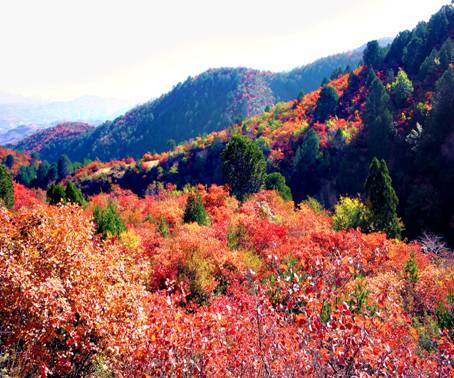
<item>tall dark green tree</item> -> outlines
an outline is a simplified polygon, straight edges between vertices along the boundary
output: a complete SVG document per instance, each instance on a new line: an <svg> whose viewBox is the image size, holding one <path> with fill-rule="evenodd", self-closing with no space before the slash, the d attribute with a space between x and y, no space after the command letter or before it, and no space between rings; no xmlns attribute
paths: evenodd
<svg viewBox="0 0 454 378"><path fill-rule="evenodd" d="M3 205L7 208L12 208L14 204L14 188L11 177L5 166L2 164L0 164L0 205Z"/></svg>
<svg viewBox="0 0 454 378"><path fill-rule="evenodd" d="M61 180L66 177L72 173L72 163L68 156L64 154L59 157L57 164L58 175L58 179Z"/></svg>
<svg viewBox="0 0 454 378"><path fill-rule="evenodd" d="M51 167L51 166L47 161L47 160L42 161L42 162L38 168L37 173L37 177L36 182L37 186L41 187L42 188L47 188L50 182L49 177L49 171Z"/></svg>
<svg viewBox="0 0 454 378"><path fill-rule="evenodd" d="M209 222L209 218L204 206L203 201L199 193L190 193L187 199L183 220L185 224L186 223L196 222L200 225L207 225Z"/></svg>
<svg viewBox="0 0 454 378"><path fill-rule="evenodd" d="M125 224L117 212L114 203L110 201L105 208L99 207L101 206L96 206L94 210L94 219L98 234L99 232L102 236L104 240L109 236L114 235L118 236L119 235L126 230Z"/></svg>
<svg viewBox="0 0 454 378"><path fill-rule="evenodd" d="M375 157L387 159L390 151L390 146L394 130L391 109L390 98L385 89L380 79L375 76L370 84L369 91L366 101L366 105L362 115L364 123L364 132L370 158Z"/></svg>
<svg viewBox="0 0 454 378"><path fill-rule="evenodd" d="M7 168L10 169L13 167L14 163L14 156L10 154L6 156L4 160L4 163Z"/></svg>
<svg viewBox="0 0 454 378"><path fill-rule="evenodd" d="M320 184L320 171L322 159L322 154L320 148L320 140L318 134L313 128L310 128L305 131L302 144L297 149L293 165L292 184L292 190L296 201L299 202L307 195L313 195L318 192Z"/></svg>
<svg viewBox="0 0 454 378"><path fill-rule="evenodd" d="M78 204L82 206L86 204L86 201L81 192L76 186L73 182L69 182L66 187L65 192L66 201L69 202Z"/></svg>
<svg viewBox="0 0 454 378"><path fill-rule="evenodd" d="M371 229L377 231L382 231L392 238L400 238L402 230L400 220L397 214L398 197L392 185L392 181L385 161L374 158L371 163L369 169L369 174L365 183L366 203L371 213Z"/></svg>
<svg viewBox="0 0 454 378"><path fill-rule="evenodd" d="M316 106L315 115L315 119L321 122L325 122L329 116L336 116L339 99L338 95L336 91L333 87L329 86L324 86L320 92L320 96L317 102Z"/></svg>
<svg viewBox="0 0 454 378"><path fill-rule="evenodd" d="M233 136L230 140L222 153L223 167L223 173L225 178L231 189L233 195L242 200L249 194L257 192L264 186L266 174L266 164L264 156L262 152L258 146L248 138L244 136Z"/></svg>
<svg viewBox="0 0 454 378"><path fill-rule="evenodd" d="M365 65L372 68L376 70L380 70L382 68L384 57L383 49L379 45L377 39L372 41L368 42L366 47L363 53L363 60Z"/></svg>

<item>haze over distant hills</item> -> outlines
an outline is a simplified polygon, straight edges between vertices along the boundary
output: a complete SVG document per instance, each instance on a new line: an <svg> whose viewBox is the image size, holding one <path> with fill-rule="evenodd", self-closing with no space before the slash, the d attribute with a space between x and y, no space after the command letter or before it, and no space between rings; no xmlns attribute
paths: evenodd
<svg viewBox="0 0 454 378"><path fill-rule="evenodd" d="M92 124L98 124L108 119L112 119L121 114L135 104L129 101L91 96L84 96L68 101L48 101L5 93L0 93L0 144L14 143L38 129L54 125L60 122L67 121L80 121Z"/></svg>

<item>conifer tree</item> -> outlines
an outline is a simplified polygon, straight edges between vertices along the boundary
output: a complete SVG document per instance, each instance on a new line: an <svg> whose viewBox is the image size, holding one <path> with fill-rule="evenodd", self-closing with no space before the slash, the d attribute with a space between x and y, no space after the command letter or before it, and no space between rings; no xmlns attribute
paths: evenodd
<svg viewBox="0 0 454 378"><path fill-rule="evenodd" d="M105 208L101 208L100 206L96 206L94 210L94 219L98 233L102 234L103 239L105 239L109 236L115 235L117 236L126 230L125 224L117 212L115 206L110 200Z"/></svg>
<svg viewBox="0 0 454 378"><path fill-rule="evenodd" d="M393 188L391 178L385 161L374 158L371 163L369 169L369 174L365 183L366 201L368 207L371 213L371 229L377 231L383 231L390 237L395 238L399 238L401 234L401 227L400 220L397 215L398 198Z"/></svg>
<svg viewBox="0 0 454 378"><path fill-rule="evenodd" d="M321 122L325 122L329 117L336 115L337 111L338 103L339 99L338 95L336 91L333 87L329 86L324 86L321 91L319 99L317 101L315 113L315 119Z"/></svg>
<svg viewBox="0 0 454 378"><path fill-rule="evenodd" d="M51 184L48 189L47 192L47 201L52 205L56 205L63 201L63 202L66 201L66 195L65 190L63 186L58 184Z"/></svg>
<svg viewBox="0 0 454 378"><path fill-rule="evenodd" d="M68 202L79 204L81 206L85 205L87 203L86 202L80 190L76 187L74 183L70 182L67 185L65 190L66 200Z"/></svg>
<svg viewBox="0 0 454 378"><path fill-rule="evenodd" d="M10 169L13 167L14 163L15 160L13 155L10 154L6 156L4 160L4 163L7 168Z"/></svg>
<svg viewBox="0 0 454 378"><path fill-rule="evenodd" d="M190 193L188 197L185 210L183 219L185 223L197 222L200 225L206 225L210 222L202 200L200 194L196 193Z"/></svg>
<svg viewBox="0 0 454 378"><path fill-rule="evenodd" d="M12 208L14 204L14 188L11 177L4 165L0 164L0 204L5 206L7 208Z"/></svg>
<svg viewBox="0 0 454 378"><path fill-rule="evenodd" d="M393 128L390 99L380 79L374 75L371 83L366 101L366 105L362 115L364 123L364 131L369 154L370 157L387 158L389 154L391 140L393 133Z"/></svg>
<svg viewBox="0 0 454 378"><path fill-rule="evenodd" d="M391 85L391 92L393 96L394 103L398 106L404 106L413 92L413 86L412 82L408 77L404 70L400 69L398 73L395 81Z"/></svg>
<svg viewBox="0 0 454 378"><path fill-rule="evenodd" d="M259 191L264 185L266 173L266 164L264 156L259 147L247 137L238 135L232 137L222 153L223 167L224 177L231 188L232 194L236 196L238 199L243 200L246 195Z"/></svg>
<svg viewBox="0 0 454 378"><path fill-rule="evenodd" d="M57 163L58 177L59 181L66 177L72 173L72 163L68 156L66 155L61 155Z"/></svg>

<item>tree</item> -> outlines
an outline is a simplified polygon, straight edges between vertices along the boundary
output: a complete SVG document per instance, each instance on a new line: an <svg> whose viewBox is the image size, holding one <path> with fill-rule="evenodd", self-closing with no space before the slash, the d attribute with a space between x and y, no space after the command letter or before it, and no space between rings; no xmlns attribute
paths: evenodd
<svg viewBox="0 0 454 378"><path fill-rule="evenodd" d="M392 114L390 110L390 99L380 79L375 76L372 80L366 101L366 105L362 115L364 123L364 131L369 154L371 157L375 156L379 158L386 158L388 157L393 131Z"/></svg>
<svg viewBox="0 0 454 378"><path fill-rule="evenodd" d="M379 45L377 39L372 41L368 42L366 47L363 53L363 60L365 65L372 68L376 70L380 70L382 68L384 57L383 51Z"/></svg>
<svg viewBox="0 0 454 378"><path fill-rule="evenodd" d="M233 195L242 201L249 194L259 191L264 185L266 173L266 164L264 156L260 148L247 137L238 135L231 138L221 155L223 162L223 172L227 182L230 186Z"/></svg>
<svg viewBox="0 0 454 378"><path fill-rule="evenodd" d="M397 75L396 79L391 85L391 93L396 106L400 107L405 105L408 101L409 97L413 94L413 86L412 82L408 77L404 70L400 69Z"/></svg>
<svg viewBox="0 0 454 378"><path fill-rule="evenodd" d="M10 154L9 154L5 157L4 162L5 166L9 169L11 169L13 167L14 163L14 156Z"/></svg>
<svg viewBox="0 0 454 378"><path fill-rule="evenodd" d="M0 204L3 204L7 208L12 208L14 204L14 188L11 177L4 165L0 164Z"/></svg>
<svg viewBox="0 0 454 378"><path fill-rule="evenodd" d="M86 201L81 192L75 185L74 183L70 182L67 185L65 190L66 200L68 202L79 204L81 206L85 205Z"/></svg>
<svg viewBox="0 0 454 378"><path fill-rule="evenodd" d="M66 195L65 190L63 186L58 184L51 184L48 189L47 192L47 201L52 205L56 205L62 202L66 202Z"/></svg>
<svg viewBox="0 0 454 378"><path fill-rule="evenodd" d="M38 168L37 173L37 177L36 181L37 185L38 186L42 188L47 188L50 182L49 177L49 173L51 166L46 159L45 161L44 159Z"/></svg>
<svg viewBox="0 0 454 378"><path fill-rule="evenodd" d="M72 173L72 165L71 161L68 156L65 154L60 156L57 163L58 177L59 181L66 177Z"/></svg>
<svg viewBox="0 0 454 378"><path fill-rule="evenodd" d="M190 193L187 199L183 220L185 224L186 223L196 222L200 225L209 225L209 219L204 205L201 197L199 193Z"/></svg>
<svg viewBox="0 0 454 378"><path fill-rule="evenodd" d="M298 202L302 200L305 195L310 195L314 194L318 191L320 183L320 164L322 159L322 155L320 149L320 140L317 133L314 129L310 128L304 132L302 144L297 148L293 165L292 185L292 189L294 193L295 200Z"/></svg>
<svg viewBox="0 0 454 378"><path fill-rule="evenodd" d="M281 173L277 172L273 172L273 173L267 175L266 178L265 182L265 186L267 190L276 190L280 194L283 199L288 201L293 199L292 198L290 188L287 186L285 178Z"/></svg>
<svg viewBox="0 0 454 378"><path fill-rule="evenodd" d="M36 178L36 167L33 163L29 166L21 166L18 173L17 180L24 185L28 187L30 187Z"/></svg>
<svg viewBox="0 0 454 378"><path fill-rule="evenodd" d="M329 118L327 117L336 115L338 104L339 99L338 95L336 91L333 87L329 86L324 86L321 91L319 98L317 101L315 113L315 118L317 121L324 122Z"/></svg>
<svg viewBox="0 0 454 378"><path fill-rule="evenodd" d="M371 213L371 226L372 230L385 232L390 237L395 238L399 238L401 234L401 225L400 220L397 215L398 198L393 188L391 178L385 161L374 158L371 163L369 169L369 174L365 183L366 203Z"/></svg>
<svg viewBox="0 0 454 378"><path fill-rule="evenodd" d="M110 200L105 208L101 208L99 205L94 208L94 219L96 226L96 232L102 234L103 239L113 235L119 236L123 232L127 230L123 221L117 212L114 203Z"/></svg>

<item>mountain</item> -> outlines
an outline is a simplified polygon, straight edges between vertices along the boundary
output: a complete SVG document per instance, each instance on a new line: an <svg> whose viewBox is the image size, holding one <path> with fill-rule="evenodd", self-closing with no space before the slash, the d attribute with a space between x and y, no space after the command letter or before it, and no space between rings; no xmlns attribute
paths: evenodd
<svg viewBox="0 0 454 378"><path fill-rule="evenodd" d="M27 153L42 152L45 156L48 150L51 150L55 148L56 143L60 143L65 142L85 133L94 127L86 123L76 122L65 122L52 127L40 130L25 138L13 146L15 149Z"/></svg>
<svg viewBox="0 0 454 378"><path fill-rule="evenodd" d="M381 48L374 42L369 43L364 53L364 66L330 81L327 85L296 100L278 104L266 112L249 118L229 128L202 136L161 154L146 154L138 161L113 162L104 164L97 162L83 168L74 175L73 180L88 194L109 190L112 185L118 185L142 195L156 189L160 185L175 184L179 187L189 184L221 184L225 182L222 171L221 153L231 136L242 134L252 139L262 150L267 160L267 172L277 171L284 175L297 203L308 196L314 196L327 207L332 207L341 195L364 195L364 185L372 157L378 157L386 160L399 200L398 212L406 225L406 237L415 238L424 231L441 233L454 245L454 153L454 43L454 6L445 6L427 22L420 22L414 30L401 32L388 48Z"/></svg>
<svg viewBox="0 0 454 378"><path fill-rule="evenodd" d="M12 145L27 137L43 127L35 124L30 124L28 125L20 125L16 127L9 129L2 133L0 133L0 145L4 146L8 145Z"/></svg>
<svg viewBox="0 0 454 378"><path fill-rule="evenodd" d="M131 102L115 99L111 99L94 96L85 96L69 101L46 102L12 95L0 94L0 129L6 131L21 125L27 125L34 124L44 128L59 122L68 121L81 121L93 124L98 124L108 119L111 119L123 113L133 105Z"/></svg>
<svg viewBox="0 0 454 378"><path fill-rule="evenodd" d="M266 72L245 68L226 68L212 69L178 84L168 93L155 100L139 106L111 122L107 122L79 137L68 142L60 143L54 150L48 149L40 155L47 160L55 160L64 152L73 160L81 161L86 158L99 159L106 161L129 156L138 157L149 151L165 151L171 145L214 131L222 129L247 117L263 112L266 108L280 101L287 101L297 96L301 91L306 92L316 89L325 77L329 77L335 70L339 74L350 68L356 67L361 59L364 46L352 51L327 57L288 72L278 73ZM385 39L382 43L390 41Z"/></svg>

